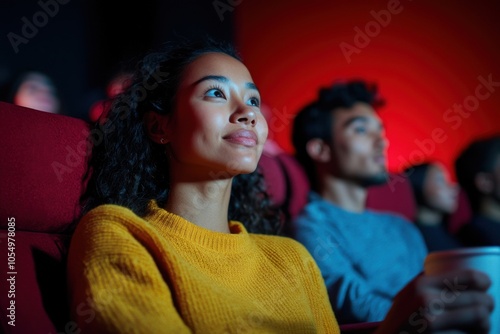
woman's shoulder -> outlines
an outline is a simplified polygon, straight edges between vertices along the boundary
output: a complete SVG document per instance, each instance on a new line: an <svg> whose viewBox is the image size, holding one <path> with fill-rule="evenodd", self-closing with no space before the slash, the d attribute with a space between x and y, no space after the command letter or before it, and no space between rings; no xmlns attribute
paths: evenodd
<svg viewBox="0 0 500 334"><path fill-rule="evenodd" d="M297 241L289 237L281 236L269 235L251 234L252 237L261 249L268 250L274 254L274 256L278 256L291 259L292 258L303 261L304 260L312 259L312 257L304 245Z"/></svg>
<svg viewBox="0 0 500 334"><path fill-rule="evenodd" d="M85 214L81 219L76 227L71 239L70 254L72 249L73 255L79 252L83 255L101 259L106 257L113 258L124 255L128 256L133 253L138 254L148 248L149 243L156 244L150 240L155 240L157 233L146 220L136 214L130 209L126 207L112 204L105 204L94 208Z"/></svg>
<svg viewBox="0 0 500 334"><path fill-rule="evenodd" d="M97 234L107 232L125 230L130 230L134 226L139 227L144 226L144 219L140 217L129 208L123 206L112 204L104 204L94 208L85 214L80 220L76 227L75 234L85 233L86 235L93 234Z"/></svg>
<svg viewBox="0 0 500 334"><path fill-rule="evenodd" d="M98 215L126 215L133 212L130 208L123 206L115 204L102 204L90 210L83 216L86 217L92 217Z"/></svg>
<svg viewBox="0 0 500 334"><path fill-rule="evenodd" d="M109 220L119 221L136 220L142 219L134 213L130 208L114 204L104 204L96 207L87 212L80 220L80 224L84 223L91 223L96 221Z"/></svg>

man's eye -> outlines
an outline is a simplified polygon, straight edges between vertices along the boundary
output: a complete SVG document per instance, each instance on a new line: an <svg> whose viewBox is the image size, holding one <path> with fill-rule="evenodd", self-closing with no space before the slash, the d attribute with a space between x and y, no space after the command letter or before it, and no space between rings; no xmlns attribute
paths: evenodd
<svg viewBox="0 0 500 334"><path fill-rule="evenodd" d="M223 93L220 89L216 88L211 88L213 89L209 89L206 93L207 96L221 98L225 98L225 97Z"/></svg>
<svg viewBox="0 0 500 334"><path fill-rule="evenodd" d="M357 133L366 133L366 128L362 127L357 127L353 130Z"/></svg>
<svg viewBox="0 0 500 334"><path fill-rule="evenodd" d="M249 99L249 105L259 107L260 105L260 100L258 99L259 98L253 97Z"/></svg>

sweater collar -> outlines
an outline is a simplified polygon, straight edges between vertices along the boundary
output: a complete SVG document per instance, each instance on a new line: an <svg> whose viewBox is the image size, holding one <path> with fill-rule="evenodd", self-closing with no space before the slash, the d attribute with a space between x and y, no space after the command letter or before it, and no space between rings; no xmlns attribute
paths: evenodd
<svg viewBox="0 0 500 334"><path fill-rule="evenodd" d="M148 206L148 213L144 218L157 228L161 234L165 235L174 236L181 239L218 252L228 252L243 251L249 247L251 243L250 236L244 226L240 222L234 221L229 222L230 233L215 232L199 226L187 220L180 216L161 208L157 204L153 199Z"/></svg>

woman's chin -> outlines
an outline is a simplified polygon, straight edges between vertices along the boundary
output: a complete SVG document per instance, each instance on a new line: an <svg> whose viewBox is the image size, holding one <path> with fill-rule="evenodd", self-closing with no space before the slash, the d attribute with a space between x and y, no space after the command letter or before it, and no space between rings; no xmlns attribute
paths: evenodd
<svg viewBox="0 0 500 334"><path fill-rule="evenodd" d="M233 175L245 174L249 174L254 172L257 168L257 164L250 164L246 165L239 165L238 168L231 170L231 173L235 174Z"/></svg>

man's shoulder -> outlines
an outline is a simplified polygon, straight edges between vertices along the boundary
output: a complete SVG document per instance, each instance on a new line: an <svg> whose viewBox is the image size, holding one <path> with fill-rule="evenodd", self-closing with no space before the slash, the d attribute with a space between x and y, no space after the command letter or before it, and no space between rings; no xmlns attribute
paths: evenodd
<svg viewBox="0 0 500 334"><path fill-rule="evenodd" d="M317 193L311 192L309 195L309 200L307 204L292 223L295 226L300 226L313 224L320 224L328 222L329 225L334 224L351 224L358 221L366 223L375 222L382 224L396 224L405 226L414 224L406 218L398 213L386 211L378 211L371 209L366 209L361 212L353 212L343 208L342 207L324 199Z"/></svg>
<svg viewBox="0 0 500 334"><path fill-rule="evenodd" d="M299 216L330 214L342 210L340 207L328 201L323 198L318 194L314 192L310 192L308 196L308 201L301 212Z"/></svg>
<svg viewBox="0 0 500 334"><path fill-rule="evenodd" d="M388 211L377 211L372 209L368 209L364 211L366 215L369 215L378 219L386 221L393 223L405 224L409 224L413 225L413 223L407 219L407 218L400 214L396 212Z"/></svg>

